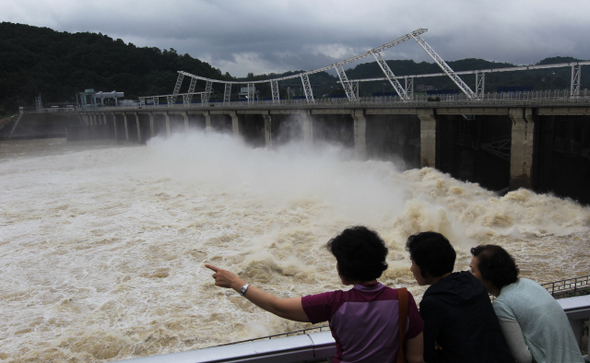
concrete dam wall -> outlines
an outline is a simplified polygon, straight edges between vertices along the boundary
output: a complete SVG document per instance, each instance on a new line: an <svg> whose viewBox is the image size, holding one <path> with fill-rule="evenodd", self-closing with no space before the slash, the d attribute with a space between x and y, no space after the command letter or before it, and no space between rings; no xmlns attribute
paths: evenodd
<svg viewBox="0 0 590 363"><path fill-rule="evenodd" d="M590 178L590 111L586 108L505 108L459 108L355 109L339 108L307 110L260 109L256 110L170 110L165 108L150 110L105 110L74 112L62 112L38 114L23 114L15 128L16 117L0 126L0 139L15 138L66 137L69 141L108 138L143 143L155 136L208 128L238 135L254 147L272 147L297 138L307 143L330 142L355 150L357 158L395 161L405 168L434 167L458 179L477 183L484 187L501 193L523 187L539 192L547 192L574 199L584 204L590 204L590 189L587 185Z"/></svg>

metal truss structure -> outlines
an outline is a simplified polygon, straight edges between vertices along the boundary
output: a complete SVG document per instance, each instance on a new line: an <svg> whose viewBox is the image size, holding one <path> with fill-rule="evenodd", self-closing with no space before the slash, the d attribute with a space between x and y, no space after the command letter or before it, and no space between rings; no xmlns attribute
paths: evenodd
<svg viewBox="0 0 590 363"><path fill-rule="evenodd" d="M476 72L475 75L476 79L475 84L476 91L475 89L475 95L477 98L481 98L484 96L485 90L485 73L481 72Z"/></svg>
<svg viewBox="0 0 590 363"><path fill-rule="evenodd" d="M332 69L336 70L337 74L349 101L354 102L358 100L358 82L353 82L349 81L344 68L345 65L369 56L373 56L401 99L410 101L412 92L405 89L401 85L381 55L383 51L411 39L421 39L420 35L427 31L428 29L420 28L397 39L381 46L347 59L322 68L289 76L258 81L241 82L216 80L203 77L182 71L178 71L179 75L173 93L167 96L167 101L169 105L174 104L179 93L183 80L185 76L191 78L191 86L185 96L194 94L194 89L192 85L196 84L196 80L200 80L208 82L204 93L201 97L204 102L208 102L212 89L212 83L221 83L225 85L224 94L224 103L230 101L231 91L232 84L247 84L248 90L248 102L252 102L255 98L255 84L260 83L270 83L273 103L280 103L279 81L300 78L307 103L314 103L315 99L309 77L311 75ZM437 59L440 59L437 54Z"/></svg>
<svg viewBox="0 0 590 363"><path fill-rule="evenodd" d="M330 70L335 70L349 102L359 102L358 90L360 82L381 81L388 81L403 102L410 102L413 98L413 87L415 78L445 76L449 77L470 100L477 101L483 99L485 92L485 73L563 67L568 66L572 68L570 97L577 97L580 93L581 71L581 65L590 65L590 61L586 61L564 64L559 64L513 67L471 71L455 72L433 49L421 36L428 29L420 28L414 31L383 45L352 57L315 70L300 73L289 76L256 81L250 81L242 82L211 79L182 71L178 71L178 79L171 95L140 97L140 104L144 104L146 99L153 100L154 104L160 102L156 98L165 97L169 106L175 104L178 96L183 96L183 104L187 105L192 102L192 95L200 94L202 103L208 103L213 91L213 84L217 83L224 84L224 103L231 103L231 91L233 85L247 85L247 103L255 102L256 96L256 84L269 83L271 91L273 103L281 103L280 95L279 82L292 79L300 79L307 104L316 102L309 76L318 73ZM396 76L382 56L383 51L409 40L414 40L435 62L442 69L443 73L416 75ZM374 58L384 74L385 78L378 78L350 80L345 72L344 65L351 63L370 56ZM458 75L475 74L475 92ZM188 92L181 95L180 91L184 77L189 77L191 81ZM195 92L197 80L206 82L204 92ZM399 82L404 79L404 86Z"/></svg>
<svg viewBox="0 0 590 363"><path fill-rule="evenodd" d="M581 65L579 64L572 64L571 78L570 87L570 94L573 96L579 96L580 91L581 71Z"/></svg>
<svg viewBox="0 0 590 363"><path fill-rule="evenodd" d="M488 142L481 142L481 148L486 151L503 159L509 161L510 159L510 155L511 139L510 135L505 135L505 136L497 138Z"/></svg>
<svg viewBox="0 0 590 363"><path fill-rule="evenodd" d="M390 83L393 87L396 92L400 97L402 99L409 99L406 91L395 77L395 76L388 65L379 52L371 52L374 57Z"/></svg>
<svg viewBox="0 0 590 363"><path fill-rule="evenodd" d="M469 87L451 68L419 35L412 35L413 38L441 68L446 75L449 76L462 92L466 94L468 98L472 99L476 99L478 97L476 95Z"/></svg>
<svg viewBox="0 0 590 363"><path fill-rule="evenodd" d="M581 70L581 66L586 66L590 65L590 61L578 61L580 62L565 63L523 66L500 68L485 69L481 70L462 71L454 72L457 75L475 75L476 90L474 99L481 99L485 92L485 74L489 73L506 72L521 71L545 69L556 68L571 68L570 97L576 97L580 95ZM446 76L446 73L429 73L431 74L409 75L402 77L395 77L398 79L428 78L433 77ZM387 80L387 78L370 78L368 79L359 79L351 80L351 82L370 82Z"/></svg>
<svg viewBox="0 0 590 363"><path fill-rule="evenodd" d="M347 96L350 101L356 101L356 95L353 89L353 86L349 80L343 68L343 64L339 63L336 63L335 67L337 71L338 75L338 76Z"/></svg>

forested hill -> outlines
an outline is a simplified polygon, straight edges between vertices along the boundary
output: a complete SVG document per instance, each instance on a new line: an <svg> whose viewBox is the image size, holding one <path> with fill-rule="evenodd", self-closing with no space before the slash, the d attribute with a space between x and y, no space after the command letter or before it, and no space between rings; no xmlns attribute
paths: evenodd
<svg viewBox="0 0 590 363"><path fill-rule="evenodd" d="M180 70L215 79L236 80L228 74L186 54L180 55L174 49L163 50L153 47L141 47L98 33L76 33L58 32L50 29L6 22L1 22L0 27L0 116L15 112L19 106L33 106L35 98L41 94L44 103L61 102L76 103L75 94L89 88L99 91L122 91L129 100L141 96L171 93ZM566 69L502 73L486 75L486 91L495 91L497 86L524 86L542 89L569 88L570 71ZM437 64L424 62L417 63L412 60L388 60L390 67L398 76L441 72ZM309 76L318 95L344 92L336 86L337 77L323 72ZM467 59L447 63L456 71L509 67L513 64L491 62L479 59ZM376 62L360 64L346 72L350 79L384 77ZM421 84L438 89L457 88L447 77L423 78L415 81L415 86ZM392 87L385 82L373 82L363 85L363 92L369 95L373 92L392 92ZM564 63L577 61L570 57L554 57L543 60L538 63ZM270 97L270 88L262 84L259 88L262 97ZM248 79L264 79L281 75L272 74L255 76L251 75ZM589 82L586 77L582 79L582 88L588 88ZM463 77L468 84L475 83L470 79ZM288 72L282 75L288 75L295 72ZM223 93L223 89L216 91Z"/></svg>
<svg viewBox="0 0 590 363"><path fill-rule="evenodd" d="M17 109L19 105L30 105L40 93L44 102L75 102L75 94L89 88L93 88L98 91L124 91L127 98L136 98L140 95L168 94L172 92L179 70L217 79L226 78L230 75L222 75L220 70L188 55L179 55L174 49L162 50L152 47L137 47L120 39L114 39L99 33L76 33L58 32L50 29L12 23L2 22L0 26L0 114Z"/></svg>

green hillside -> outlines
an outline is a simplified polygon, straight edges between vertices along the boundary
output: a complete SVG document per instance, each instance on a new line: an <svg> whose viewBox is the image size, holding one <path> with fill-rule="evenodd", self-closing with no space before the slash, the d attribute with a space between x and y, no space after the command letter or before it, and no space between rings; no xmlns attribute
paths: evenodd
<svg viewBox="0 0 590 363"><path fill-rule="evenodd" d="M0 113L17 110L19 105L31 105L40 93L44 102L75 102L75 94L88 88L104 91L116 90L125 92L127 98L136 98L141 95L166 94L171 93L178 75L177 71L182 70L208 77L220 79L227 78L220 70L187 55L180 55L173 49L167 50L145 47L141 48L120 39L115 40L103 34L58 32L50 29L3 22L0 26Z"/></svg>

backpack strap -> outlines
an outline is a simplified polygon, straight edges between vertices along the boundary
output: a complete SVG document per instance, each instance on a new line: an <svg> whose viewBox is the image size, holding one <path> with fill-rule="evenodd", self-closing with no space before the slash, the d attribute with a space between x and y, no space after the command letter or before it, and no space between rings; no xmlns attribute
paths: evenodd
<svg viewBox="0 0 590 363"><path fill-rule="evenodd" d="M398 294L399 314L399 347L397 359L397 363L401 363L406 361L404 351L406 326L408 314L408 305L409 303L408 292L406 288L400 288L396 290Z"/></svg>

